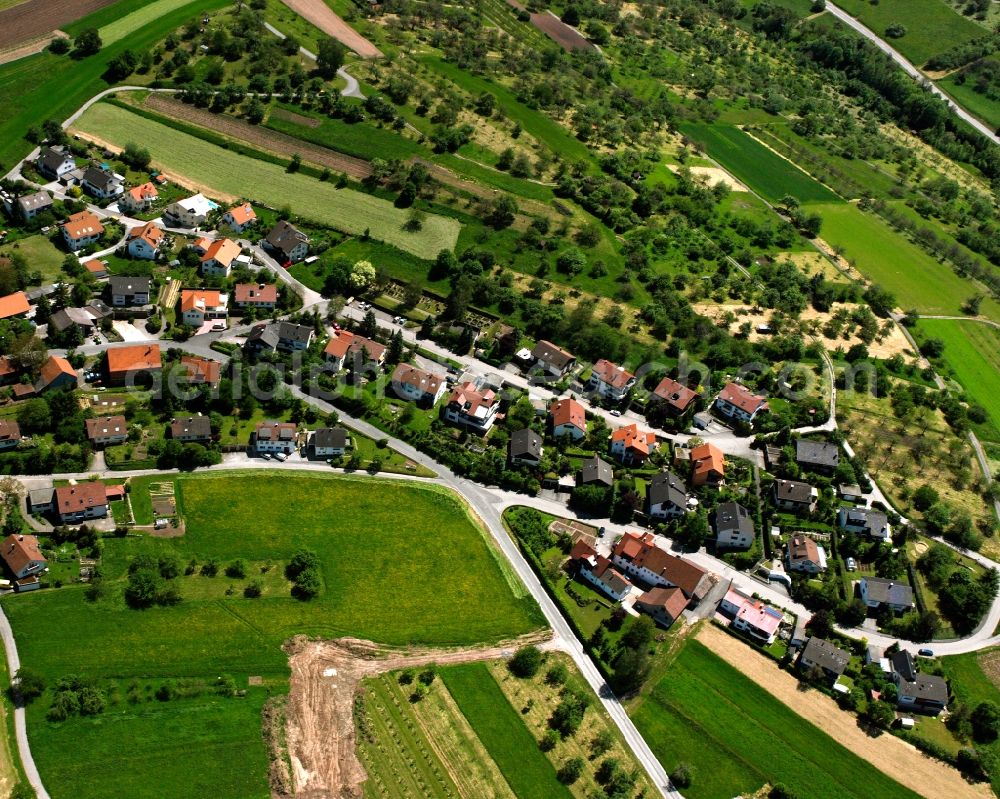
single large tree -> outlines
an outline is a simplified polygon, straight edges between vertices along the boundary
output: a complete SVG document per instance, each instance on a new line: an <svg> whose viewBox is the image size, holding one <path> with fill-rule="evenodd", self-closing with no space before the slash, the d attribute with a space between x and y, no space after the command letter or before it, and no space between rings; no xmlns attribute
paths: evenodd
<svg viewBox="0 0 1000 799"><path fill-rule="evenodd" d="M317 69L320 75L331 80L336 74L337 70L343 65L346 53L345 47L338 41L331 37L321 42L318 49L317 58Z"/></svg>

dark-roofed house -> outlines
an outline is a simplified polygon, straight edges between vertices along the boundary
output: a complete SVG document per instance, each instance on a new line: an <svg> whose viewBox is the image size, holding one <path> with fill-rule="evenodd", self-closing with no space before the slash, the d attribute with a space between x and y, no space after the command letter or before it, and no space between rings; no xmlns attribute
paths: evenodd
<svg viewBox="0 0 1000 799"><path fill-rule="evenodd" d="M37 538L33 535L14 534L7 537L1 544L3 558L14 577L19 580L32 575L43 573L47 567L47 561L40 549Z"/></svg>
<svg viewBox="0 0 1000 799"><path fill-rule="evenodd" d="M40 191L35 193L24 195L18 198L17 203L19 213L23 219L30 220L42 213L52 209L53 203L51 196L46 191Z"/></svg>
<svg viewBox="0 0 1000 799"><path fill-rule="evenodd" d="M665 628L669 628L687 606L688 600L683 591L677 587L654 587L637 598L634 604L634 608L651 616L654 620Z"/></svg>
<svg viewBox="0 0 1000 799"><path fill-rule="evenodd" d="M57 180L66 174L76 169L76 163L70 152L60 147L44 147L36 161L36 165L40 172L47 177Z"/></svg>
<svg viewBox="0 0 1000 799"><path fill-rule="evenodd" d="M73 524L87 519L107 517L108 513L108 504L106 487L102 482L94 481L73 485L61 486L55 489L54 504L60 520L64 524Z"/></svg>
<svg viewBox="0 0 1000 799"><path fill-rule="evenodd" d="M905 709L910 709L927 714L936 715L947 707L949 695L948 685L943 677L918 672L913 659L908 651L900 650L891 655L892 675L898 690L898 707Z"/></svg>
<svg viewBox="0 0 1000 799"><path fill-rule="evenodd" d="M682 590L692 606L700 602L713 585L709 573L692 563L665 551L655 545L655 537L650 533L640 536L635 533L625 533L612 550L612 560L624 569L627 575L633 575L644 582L653 586L671 587L676 586Z"/></svg>
<svg viewBox="0 0 1000 799"><path fill-rule="evenodd" d="M823 639L813 636L808 640L799 657L798 666L800 670L820 668L832 682L842 675L850 660L850 653L838 647Z"/></svg>
<svg viewBox="0 0 1000 799"><path fill-rule="evenodd" d="M127 440L128 434L127 423L124 416L119 415L85 419L87 437L93 446L102 446L123 443Z"/></svg>
<svg viewBox="0 0 1000 799"><path fill-rule="evenodd" d="M886 514L877 510L865 508L855 508L841 507L838 512L838 526L847 531L867 535L872 538L883 541L891 541L891 528Z"/></svg>
<svg viewBox="0 0 1000 799"><path fill-rule="evenodd" d="M516 431L512 434L509 441L508 456L511 464L531 466L535 467L539 466L543 452L542 439L540 435L531 429L527 428Z"/></svg>
<svg viewBox="0 0 1000 799"><path fill-rule="evenodd" d="M656 475L651 479L647 489L647 512L650 518L663 519L672 519L682 517L687 510L687 490L683 481L673 472L667 471Z"/></svg>
<svg viewBox="0 0 1000 799"><path fill-rule="evenodd" d="M254 445L257 453L280 453L291 454L296 450L297 428L294 423L265 420L257 424L254 433Z"/></svg>
<svg viewBox="0 0 1000 799"><path fill-rule="evenodd" d="M286 351L299 351L307 349L312 342L314 335L313 327L280 320L277 324L278 341L276 349Z"/></svg>
<svg viewBox="0 0 1000 799"><path fill-rule="evenodd" d="M715 513L716 547L728 549L748 549L753 543L755 536L755 530L753 522L747 509L735 502L730 501L719 505Z"/></svg>
<svg viewBox="0 0 1000 799"><path fill-rule="evenodd" d="M141 306L149 304L152 281L151 277L112 275L108 282L108 291L111 298L112 305L116 307Z"/></svg>
<svg viewBox="0 0 1000 799"><path fill-rule="evenodd" d="M211 424L208 416L199 415L174 419L170 424L171 439L183 442L209 442L212 437Z"/></svg>
<svg viewBox="0 0 1000 799"><path fill-rule="evenodd" d="M799 438L796 442L796 462L804 469L826 475L832 475L839 465L839 447L835 444Z"/></svg>
<svg viewBox="0 0 1000 799"><path fill-rule="evenodd" d="M535 368L542 369L553 377L561 378L567 374L575 367L576 359L571 353L546 340L540 340L531 352Z"/></svg>
<svg viewBox="0 0 1000 799"><path fill-rule="evenodd" d="M807 513L812 512L815 508L818 497L817 489L804 482L783 479L775 481L773 488L773 495L776 506L781 509Z"/></svg>
<svg viewBox="0 0 1000 799"><path fill-rule="evenodd" d="M245 348L252 353L272 352L276 351L279 339L277 325L273 323L261 323L253 326L245 341Z"/></svg>
<svg viewBox="0 0 1000 799"><path fill-rule="evenodd" d="M269 249L284 263L301 261L307 256L309 248L309 238L303 233L285 220L279 220L269 232L266 238L266 243Z"/></svg>
<svg viewBox="0 0 1000 799"><path fill-rule="evenodd" d="M329 457L342 456L352 444L347 430L341 427L325 427L316 429L310 438L309 445L312 449L314 457Z"/></svg>
<svg viewBox="0 0 1000 799"><path fill-rule="evenodd" d="M614 479L612 466L608 463L603 461L599 456L595 455L591 458L582 461L579 480L579 485L599 485L609 488L613 486Z"/></svg>
<svg viewBox="0 0 1000 799"><path fill-rule="evenodd" d="M860 591L861 597L868 607L877 609L886 605L896 613L902 613L913 607L914 603L912 589L908 584L889 579L876 577L862 577L860 584Z"/></svg>
<svg viewBox="0 0 1000 799"><path fill-rule="evenodd" d="M739 383L731 382L726 385L716 398L715 406L722 415L742 422L750 424L760 412L768 410L768 405L766 397L754 393Z"/></svg>
<svg viewBox="0 0 1000 799"><path fill-rule="evenodd" d="M97 199L110 199L116 197L122 193L124 188L123 181L111 171L95 166L90 166L84 172L81 186Z"/></svg>
<svg viewBox="0 0 1000 799"><path fill-rule="evenodd" d="M825 571L827 567L827 561L825 550L820 546L809 536L800 533L792 536L787 546L786 561L789 570L814 574Z"/></svg>

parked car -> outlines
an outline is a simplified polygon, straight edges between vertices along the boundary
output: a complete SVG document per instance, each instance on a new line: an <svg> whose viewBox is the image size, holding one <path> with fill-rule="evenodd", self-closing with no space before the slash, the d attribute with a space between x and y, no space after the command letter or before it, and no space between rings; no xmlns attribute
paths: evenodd
<svg viewBox="0 0 1000 799"><path fill-rule="evenodd" d="M611 416L616 417L621 417L622 413L619 409L613 409L609 412Z"/></svg>
<svg viewBox="0 0 1000 799"><path fill-rule="evenodd" d="M288 456L287 454L280 452L274 454L274 459L280 461L278 462L283 462L287 460Z"/></svg>
<svg viewBox="0 0 1000 799"><path fill-rule="evenodd" d="M856 560L852 557L848 557L846 560L846 567L848 571L855 571L857 567Z"/></svg>
<svg viewBox="0 0 1000 799"><path fill-rule="evenodd" d="M934 657L934 650L927 648L922 648L918 650L918 655L924 657Z"/></svg>
<svg viewBox="0 0 1000 799"><path fill-rule="evenodd" d="M264 460L270 460L271 458L270 454L268 453L261 453L260 457Z"/></svg>

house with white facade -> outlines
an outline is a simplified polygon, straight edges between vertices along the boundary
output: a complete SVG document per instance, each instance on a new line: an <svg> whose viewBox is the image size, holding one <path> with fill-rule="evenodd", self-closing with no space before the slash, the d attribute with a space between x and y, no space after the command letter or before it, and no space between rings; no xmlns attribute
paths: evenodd
<svg viewBox="0 0 1000 799"><path fill-rule="evenodd" d="M552 402L549 412L549 416L552 427L552 436L557 439L568 435L573 441L578 441L584 438L587 432L585 409L581 403L569 396Z"/></svg>
<svg viewBox="0 0 1000 799"><path fill-rule="evenodd" d="M42 553L36 535L13 534L6 537L0 545L0 552L9 570L17 580L44 573L47 568L47 560Z"/></svg>
<svg viewBox="0 0 1000 799"><path fill-rule="evenodd" d="M138 276L112 275L108 282L108 291L113 307L143 306L149 304L152 284L152 279L148 277Z"/></svg>
<svg viewBox="0 0 1000 799"><path fill-rule="evenodd" d="M306 258L309 250L309 238L288 222L280 219L269 232L265 240L267 246L272 252L280 263L295 263Z"/></svg>
<svg viewBox="0 0 1000 799"><path fill-rule="evenodd" d="M58 487L54 491L54 505L60 521L64 524L74 524L90 519L107 517L109 510L106 487L102 482L94 481Z"/></svg>
<svg viewBox="0 0 1000 799"><path fill-rule="evenodd" d="M798 513L808 514L815 510L818 499L818 489L806 483L798 481L780 479L775 481L773 488L773 495L775 504L778 508Z"/></svg>
<svg viewBox="0 0 1000 799"><path fill-rule="evenodd" d="M727 549L749 549L752 545L756 536L755 528L751 517L747 509L735 502L730 501L720 504L716 510L714 519L716 535L716 547Z"/></svg>
<svg viewBox="0 0 1000 799"><path fill-rule="evenodd" d="M210 243L204 251L201 257L201 274L207 277L214 276L228 278L233 264L242 251L237 243L227 238L221 238Z"/></svg>
<svg viewBox="0 0 1000 799"><path fill-rule="evenodd" d="M768 410L767 398L754 393L741 384L730 381L722 390L716 398L715 406L719 413L728 418L741 422L752 424L758 414Z"/></svg>
<svg viewBox="0 0 1000 799"><path fill-rule="evenodd" d="M119 210L125 213L133 214L149 210L159 197L157 188L150 181L124 192L118 201Z"/></svg>
<svg viewBox="0 0 1000 799"><path fill-rule="evenodd" d="M133 228L129 231L127 249L130 256L137 259L154 260L165 239L165 235L163 230L151 221L143 225Z"/></svg>
<svg viewBox="0 0 1000 799"><path fill-rule="evenodd" d="M123 193L124 188L124 178L114 173L109 169L104 169L97 166L90 166L84 172L81 183L83 188L94 197L100 199L112 199Z"/></svg>
<svg viewBox="0 0 1000 799"><path fill-rule="evenodd" d="M189 228L196 228L204 225L210 213L218 207L216 203L208 199L203 194L199 193L190 197L176 201L165 208L163 214L163 218L168 227Z"/></svg>
<svg viewBox="0 0 1000 799"><path fill-rule="evenodd" d="M89 211L81 211L70 216L60 225L65 243L71 251L76 252L92 244L98 243L104 232L104 228L99 219L95 214Z"/></svg>
<svg viewBox="0 0 1000 799"><path fill-rule="evenodd" d="M588 389L597 392L600 396L615 402L620 402L634 388L636 381L636 376L622 367L602 358L594 364L588 384Z"/></svg>
<svg viewBox="0 0 1000 799"><path fill-rule="evenodd" d="M612 549L612 560L627 575L653 586L671 587L675 586L681 589L693 607L712 589L713 581L708 572L691 562L665 551L655 544L655 536L649 533L641 535L626 532Z"/></svg>
<svg viewBox="0 0 1000 799"><path fill-rule="evenodd" d="M37 192L20 196L17 200L17 207L19 215L26 221L34 218L40 214L53 209L53 201L48 192L44 191Z"/></svg>
<svg viewBox="0 0 1000 799"><path fill-rule="evenodd" d="M325 458L343 456L351 446L351 440L347 430L340 427L324 427L316 429L310 438L309 445L312 449L314 457Z"/></svg>
<svg viewBox="0 0 1000 799"><path fill-rule="evenodd" d="M786 553L786 563L788 570L813 574L823 573L827 568L827 558L824 548L816 543L814 539L807 535L799 533L792 536L789 540Z"/></svg>
<svg viewBox="0 0 1000 799"><path fill-rule="evenodd" d="M181 291L180 308L182 319L184 324L195 327L201 327L206 321L217 320L226 320L228 312L228 295L215 290L194 290L186 289Z"/></svg>
<svg viewBox="0 0 1000 799"><path fill-rule="evenodd" d="M257 217L253 208L249 203L244 202L233 207L225 212L222 217L222 224L227 226L240 233L244 232L256 223Z"/></svg>
<svg viewBox="0 0 1000 799"><path fill-rule="evenodd" d="M646 497L647 513L651 519L674 519L682 517L687 511L687 489L682 479L672 472L666 471L654 476L648 484Z"/></svg>
<svg viewBox="0 0 1000 799"><path fill-rule="evenodd" d="M400 363L393 372L391 381L394 392L402 399L426 404L432 406L440 400L446 388L446 381L443 375L435 374L405 363Z"/></svg>
<svg viewBox="0 0 1000 799"><path fill-rule="evenodd" d="M124 416L119 415L85 419L86 431L88 439L93 446L104 446L123 443L128 439L128 427Z"/></svg>
<svg viewBox="0 0 1000 799"><path fill-rule="evenodd" d="M295 451L297 444L297 426L291 422L281 422L268 420L259 422L256 426L254 434L254 447L256 452L260 454L266 453L270 454L277 453L291 454Z"/></svg>
<svg viewBox="0 0 1000 799"><path fill-rule="evenodd" d="M879 541L890 541L892 534L887 515L880 511L862 507L855 508L841 507L838 512L838 524L840 528L846 531L866 535Z"/></svg>
<svg viewBox="0 0 1000 799"><path fill-rule="evenodd" d="M562 378L571 372L576 364L575 356L564 349L546 340L540 340L531 352L531 356L534 360L534 368L542 370L553 378Z"/></svg>
<svg viewBox="0 0 1000 799"><path fill-rule="evenodd" d="M657 448L656 434L651 431L640 429L635 423L617 428L610 436L610 454L617 459L624 465L642 465Z"/></svg>
<svg viewBox="0 0 1000 799"><path fill-rule="evenodd" d="M449 397L443 413L445 420L479 434L486 434L492 427L499 413L500 401L495 391L489 388L483 388L479 382L467 381L456 386Z"/></svg>
<svg viewBox="0 0 1000 799"><path fill-rule="evenodd" d="M875 577L862 577L859 584L861 598L869 608L876 609L888 607L896 614L906 612L914 606L913 592L909 585L897 580Z"/></svg>
<svg viewBox="0 0 1000 799"><path fill-rule="evenodd" d="M56 181L76 169L76 163L70 151L61 147L43 147L35 163L39 171L45 176Z"/></svg>

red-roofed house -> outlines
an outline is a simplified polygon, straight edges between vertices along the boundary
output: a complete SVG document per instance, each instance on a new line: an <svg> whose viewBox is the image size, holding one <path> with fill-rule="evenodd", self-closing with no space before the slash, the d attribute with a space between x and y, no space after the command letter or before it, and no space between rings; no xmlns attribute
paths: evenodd
<svg viewBox="0 0 1000 799"><path fill-rule="evenodd" d="M423 402L433 405L440 399L446 389L446 382L443 376L428 372L408 364L401 363L395 368L391 380L394 391L400 398L412 401Z"/></svg>
<svg viewBox="0 0 1000 799"><path fill-rule="evenodd" d="M577 442L586 436L587 431L585 410L581 403L572 398L563 398L553 402L550 407L549 415L552 426L552 436L557 439L565 435L569 436Z"/></svg>
<svg viewBox="0 0 1000 799"><path fill-rule="evenodd" d="M121 211L125 213L134 213L148 210L158 198L158 191L151 181L131 189L122 194L118 201L118 206Z"/></svg>
<svg viewBox="0 0 1000 799"><path fill-rule="evenodd" d="M634 604L634 608L651 616L656 622L669 629L687 606L688 601L681 589L677 587L654 587L637 598Z"/></svg>
<svg viewBox="0 0 1000 799"><path fill-rule="evenodd" d="M204 384L214 387L220 382L221 363L202 357L184 355L179 359L187 374L187 382L191 384Z"/></svg>
<svg viewBox="0 0 1000 799"><path fill-rule="evenodd" d="M706 485L717 486L724 482L725 470L724 454L716 446L710 443L705 443L690 449L690 458L692 465L692 486L699 486Z"/></svg>
<svg viewBox="0 0 1000 799"><path fill-rule="evenodd" d="M56 389L65 387L74 388L78 385L77 373L66 359L58 356L50 355L41 368L40 377L35 386L36 391L40 392L50 389Z"/></svg>
<svg viewBox="0 0 1000 799"><path fill-rule="evenodd" d="M10 419L0 419L0 450L5 450L15 448L21 440L21 434L18 422Z"/></svg>
<svg viewBox="0 0 1000 799"><path fill-rule="evenodd" d="M122 443L127 440L128 431L125 417L120 415L87 419L85 421L87 436L91 443L96 446Z"/></svg>
<svg viewBox="0 0 1000 799"><path fill-rule="evenodd" d="M165 235L163 230L150 221L143 225L130 230L128 236L128 251L131 257L148 260L154 260L158 251L164 240Z"/></svg>
<svg viewBox="0 0 1000 799"><path fill-rule="evenodd" d="M62 486L55 489L55 506L61 522L65 524L77 523L86 519L106 517L108 513L108 503L105 484L96 481L72 485Z"/></svg>
<svg viewBox="0 0 1000 799"><path fill-rule="evenodd" d="M83 264L84 267L90 275L97 279L103 279L109 277L107 262L95 259L91 259Z"/></svg>
<svg viewBox="0 0 1000 799"><path fill-rule="evenodd" d="M47 561L40 549L37 538L33 535L14 534L7 537L0 545L2 549L1 554L8 567L17 580L44 572L47 567Z"/></svg>
<svg viewBox="0 0 1000 799"><path fill-rule="evenodd" d="M237 232L243 232L257 222L257 218L253 208L249 203L242 203L228 210L222 217L222 223L230 227Z"/></svg>
<svg viewBox="0 0 1000 799"><path fill-rule="evenodd" d="M689 409L693 408L694 401L698 398L699 394L671 377L664 377L654 391L651 401L662 404L670 415L677 417L683 416Z"/></svg>
<svg viewBox="0 0 1000 799"><path fill-rule="evenodd" d="M618 428L613 432L610 438L610 454L615 457L625 465L634 465L644 463L651 453L656 449L657 443L655 434L650 431L640 430L635 423Z"/></svg>
<svg viewBox="0 0 1000 799"><path fill-rule="evenodd" d="M257 309L270 310L276 306L278 295L277 286L273 284L252 284L240 283L234 287L234 301L236 306L240 308L252 307Z"/></svg>
<svg viewBox="0 0 1000 799"><path fill-rule="evenodd" d="M199 328L206 321L217 319L227 319L228 295L223 294L216 290L181 290L180 308L184 324Z"/></svg>
<svg viewBox="0 0 1000 799"><path fill-rule="evenodd" d="M243 252L237 243L227 238L223 238L215 241L208 245L201 258L201 271L204 276L214 276L229 277L233 262Z"/></svg>
<svg viewBox="0 0 1000 799"><path fill-rule="evenodd" d="M261 421L256 426L254 436L254 443L257 453L273 453L278 452L289 454L295 452L297 441L297 425L291 422Z"/></svg>
<svg viewBox="0 0 1000 799"><path fill-rule="evenodd" d="M0 319L5 319L24 315L28 313L30 309L30 305L28 301L27 296L24 291L18 291L6 296L0 297Z"/></svg>
<svg viewBox="0 0 1000 799"><path fill-rule="evenodd" d="M496 420L500 403L498 396L492 389L480 390L480 386L471 381L456 385L444 409L444 419L481 434L488 432Z"/></svg>
<svg viewBox="0 0 1000 799"><path fill-rule="evenodd" d="M621 601L633 588L632 584L614 565L608 558L595 552L587 543L580 539L570 552L570 558L577 566L581 577L595 586L616 601Z"/></svg>
<svg viewBox="0 0 1000 799"><path fill-rule="evenodd" d="M81 211L70 216L61 226L64 239L69 249L75 252L91 244L97 243L105 231L99 219L95 214L89 211Z"/></svg>
<svg viewBox="0 0 1000 799"><path fill-rule="evenodd" d="M648 533L641 536L634 533L625 533L612 550L612 561L625 570L626 574L635 576L644 582L654 586L671 587L675 586L681 589L691 604L697 604L711 588L712 580L709 573L689 561L673 555L655 546L655 537Z"/></svg>
<svg viewBox="0 0 1000 799"><path fill-rule="evenodd" d="M357 367L373 362L380 365L384 363L387 347L380 343L346 330L335 330L327 344L324 350L324 357L334 370L338 371L346 366L348 360L359 360L353 364Z"/></svg>
<svg viewBox="0 0 1000 799"><path fill-rule="evenodd" d="M139 344L131 346L111 348L107 350L107 367L109 383L116 385L124 385L130 378L134 380L140 373L159 374L161 370L161 356L159 346L155 344Z"/></svg>
<svg viewBox="0 0 1000 799"><path fill-rule="evenodd" d="M588 385L588 389L597 391L601 396L616 402L621 401L635 385L636 379L634 375L623 368L605 359L601 359L594 364Z"/></svg>
<svg viewBox="0 0 1000 799"><path fill-rule="evenodd" d="M19 370L9 357L5 356L0 356L0 385L7 385L16 381Z"/></svg>
<svg viewBox="0 0 1000 799"><path fill-rule="evenodd" d="M723 389L716 398L715 406L721 414L729 418L749 424L753 422L759 412L768 410L768 405L766 397L755 394L739 383L730 382Z"/></svg>

